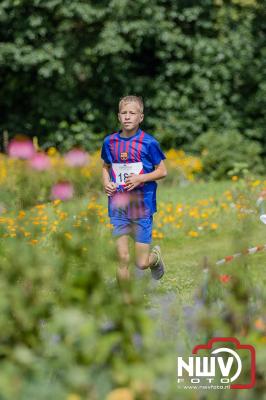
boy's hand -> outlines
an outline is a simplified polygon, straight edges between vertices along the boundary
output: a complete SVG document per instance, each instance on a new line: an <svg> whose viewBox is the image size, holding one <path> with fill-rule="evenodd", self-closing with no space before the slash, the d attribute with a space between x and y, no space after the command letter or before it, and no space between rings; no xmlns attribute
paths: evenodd
<svg viewBox="0 0 266 400"><path fill-rule="evenodd" d="M104 189L105 191L108 196L112 196L115 193L116 189L116 184L113 182L108 182L105 186L104 184Z"/></svg>
<svg viewBox="0 0 266 400"><path fill-rule="evenodd" d="M141 175L131 174L130 175L125 181L125 187L127 191L131 191L132 190L138 186L142 183L143 183Z"/></svg>

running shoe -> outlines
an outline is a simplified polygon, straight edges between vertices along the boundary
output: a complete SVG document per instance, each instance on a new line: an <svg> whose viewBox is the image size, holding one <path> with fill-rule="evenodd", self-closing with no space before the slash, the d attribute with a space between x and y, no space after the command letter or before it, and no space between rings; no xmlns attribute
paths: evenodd
<svg viewBox="0 0 266 400"><path fill-rule="evenodd" d="M152 278L156 280L157 280L161 279L164 274L165 266L165 265L162 259L160 246L157 245L156 247L155 245L151 252L153 255L154 253L157 258L157 259L154 265L150 267L151 271Z"/></svg>

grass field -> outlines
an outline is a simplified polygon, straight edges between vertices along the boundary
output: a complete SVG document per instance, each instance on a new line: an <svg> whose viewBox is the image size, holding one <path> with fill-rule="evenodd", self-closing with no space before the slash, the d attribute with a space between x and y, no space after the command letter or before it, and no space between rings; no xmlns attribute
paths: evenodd
<svg viewBox="0 0 266 400"><path fill-rule="evenodd" d="M246 248L266 244L266 226L261 223L256 208L253 204L253 213L243 218L238 219L234 209L227 212L217 212L213 218L214 230L208 231L201 235L193 237L185 233L182 226L175 230L165 222L163 238L157 237L153 239L154 244L160 244L167 267L167 272L160 286L162 290L178 290L181 299L185 302L193 297L194 290L199 284L200 277L204 258L207 257L209 265L221 273L227 273L238 266L239 259L225 266L215 267L214 263L224 257L242 251ZM175 207L176 204L186 205L191 209L197 202L212 198L216 204L223 201L224 192L232 189L232 184L229 180L224 182L204 182L176 188L172 187L159 186L158 193L158 211L155 215L155 228L160 222L160 212L162 208L162 204ZM259 281L265 283L262 271L266 261L266 252L249 256L243 256L242 260L248 265L252 265L252 270L260 275ZM100 201L103 205L106 201L104 196ZM193 230L197 224L196 218Z"/></svg>

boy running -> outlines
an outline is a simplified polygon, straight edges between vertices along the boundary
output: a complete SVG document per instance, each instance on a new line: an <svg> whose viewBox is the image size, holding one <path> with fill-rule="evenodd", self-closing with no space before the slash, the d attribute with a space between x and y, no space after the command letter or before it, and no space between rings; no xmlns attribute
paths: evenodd
<svg viewBox="0 0 266 400"><path fill-rule="evenodd" d="M164 162L165 157L161 150L157 141L150 135L139 128L140 123L144 120L144 108L142 98L135 96L127 96L120 99L118 118L121 124L122 130L110 135L105 138L102 148L101 156L104 162L102 175L104 189L108 196L108 209L110 221L114 228L113 234L117 239L117 250L119 261L117 272L117 278L120 283L129 279L129 245L128 241L129 235L133 236L135 243L135 262L138 269L143 270L150 268L153 279L159 280L164 275L164 264L161 257L160 246L155 246L150 253L150 245L152 238L153 213L156 212L156 193L157 185L155 181L164 178L167 174Z"/></svg>

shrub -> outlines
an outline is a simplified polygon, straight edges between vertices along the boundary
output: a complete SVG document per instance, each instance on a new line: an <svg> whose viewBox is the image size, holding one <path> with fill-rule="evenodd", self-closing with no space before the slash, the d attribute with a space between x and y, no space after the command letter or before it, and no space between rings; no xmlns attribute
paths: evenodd
<svg viewBox="0 0 266 400"><path fill-rule="evenodd" d="M54 184L61 181L70 181L74 188L74 192L76 196L82 196L86 195L90 192L97 194L102 190L101 175L101 163L99 151L92 153L89 157L89 161L87 165L74 167L66 164L63 156L57 153L55 149L51 148L52 152L48 151L49 158L52 166L47 170L39 171L30 167L28 160L14 159L0 153L0 201L9 208L28 208L33 206L37 203L47 202L51 200L51 191Z"/></svg>
<svg viewBox="0 0 266 400"><path fill-rule="evenodd" d="M165 162L168 170L168 174L166 182L174 185L185 182L190 181L194 181L197 174L202 171L202 165L200 159L187 154L182 150L171 149L165 152L166 158Z"/></svg>
<svg viewBox="0 0 266 400"><path fill-rule="evenodd" d="M195 142L193 148L201 154L201 159L203 167L203 175L219 180L227 177L228 172L234 168L236 163L246 163L247 168L252 172L256 174L263 173L264 168L260 155L262 151L261 146L256 142L246 139L238 131L229 131L222 133L210 131L200 135Z"/></svg>

